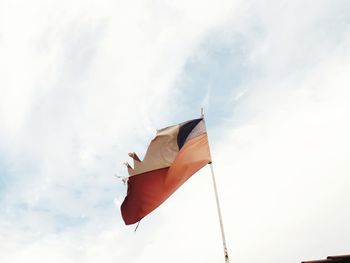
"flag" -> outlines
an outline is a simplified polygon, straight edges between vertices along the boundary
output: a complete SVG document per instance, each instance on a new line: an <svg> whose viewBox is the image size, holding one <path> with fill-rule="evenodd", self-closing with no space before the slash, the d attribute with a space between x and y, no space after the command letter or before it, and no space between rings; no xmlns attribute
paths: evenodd
<svg viewBox="0 0 350 263"><path fill-rule="evenodd" d="M123 219L126 225L133 224L139 221L159 206L172 194L188 179L202 167L211 162L211 159L204 119L199 118L158 130L154 139L152 140L142 162L135 152L128 154L134 161L133 168L127 163L129 173L127 194L121 206L121 211Z"/></svg>

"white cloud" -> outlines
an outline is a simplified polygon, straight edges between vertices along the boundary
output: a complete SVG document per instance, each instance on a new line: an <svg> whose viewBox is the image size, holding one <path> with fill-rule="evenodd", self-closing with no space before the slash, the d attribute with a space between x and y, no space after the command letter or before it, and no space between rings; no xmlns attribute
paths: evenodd
<svg viewBox="0 0 350 263"><path fill-rule="evenodd" d="M122 225L118 209L113 203L117 191L126 191L113 177L114 172L124 173L121 164L131 147L143 148L153 134L155 121L170 120L177 108L169 107L168 100L179 94L173 88L174 80L181 70L188 57L208 31L223 23L232 10L233 4L228 1L217 3L213 1L193 1L189 6L187 2L99 1L38 1L2 1L0 11L0 54L1 58L0 103L0 155L5 166L6 184L2 191L0 227L1 238L0 255L7 262L35 262L45 257L51 262L95 262L97 258L105 262L126 261L137 247L140 251L145 245L146 236L141 236L139 242L130 238L129 229L124 230L116 227ZM149 138L144 138L144 129L149 129ZM134 255L134 261L141 260L138 255Z"/></svg>
<svg viewBox="0 0 350 263"><path fill-rule="evenodd" d="M288 2L270 1L267 7L253 1L241 6L236 19L219 30L230 32L229 38L241 38L246 46L246 56L242 59L249 71L240 73L246 75L240 89L246 91L238 101L232 118L240 120L238 125L230 120L225 130L216 131L213 126L215 134L220 133L212 144L214 163L220 190L227 240L232 261L243 262L265 261L272 262L299 262L303 260L323 258L329 255L348 254L349 235L348 223L350 219L348 190L349 158L350 141L348 137L350 126L348 119L350 108L348 103L350 78L348 72L350 55L347 20L348 4L344 1L319 1L317 7L306 1ZM224 261L219 230L208 168L191 179L159 212L163 215L161 227L146 255L151 255L158 260L168 255L167 261L200 262Z"/></svg>
<svg viewBox="0 0 350 263"><path fill-rule="evenodd" d="M229 251L233 261L248 262L260 260L276 262L293 262L335 254L348 253L346 245L350 242L347 227L349 219L347 190L349 169L349 107L347 103L349 80L348 5L346 1L319 1L316 7L313 1L269 1L268 5L255 1L240 3L205 1L133 1L73 1L48 2L44 1L3 1L0 10L0 72L3 76L0 81L0 155L6 165L6 188L2 189L0 228L0 255L5 262L36 262L44 258L51 262L148 262L179 262L221 262L223 258L220 235L209 171L207 167L188 182L158 210L142 221L137 234L122 225L118 209L113 203L116 193L125 191L122 185L115 182L112 174L125 172L120 165L129 150L143 152L154 131L155 123L167 124L177 113L172 101L187 92L174 89L176 79L188 59L207 36L219 30L222 42L237 38L241 39L245 72L234 72L246 76L240 88L246 92L237 100L233 118L240 119L240 125L213 132L222 134L212 142L215 168L220 192ZM209 105L215 93L212 88L203 102ZM222 97L233 93L229 90Z"/></svg>
<svg viewBox="0 0 350 263"><path fill-rule="evenodd" d="M244 260L245 254L240 251L254 250L257 259L262 256L268 261L298 262L304 259L320 258L328 255L348 253L346 246L349 242L347 223L350 219L350 213L346 208L349 203L346 187L349 183L348 175L349 151L350 141L348 137L350 125L347 120L350 110L345 98L349 97L348 87L350 80L346 71L349 66L349 51L341 49L314 69L308 72L307 77L299 83L297 88L292 88L282 96L277 93L278 102L270 106L249 124L235 130L230 136L229 142L225 141L222 155L218 149L218 166L221 174L226 174L229 170L232 177L222 176L221 181L224 192L224 205L227 210L229 240L233 245L240 262L249 262L252 258ZM232 185L229 190L225 185ZM230 208L235 208L231 213Z"/></svg>

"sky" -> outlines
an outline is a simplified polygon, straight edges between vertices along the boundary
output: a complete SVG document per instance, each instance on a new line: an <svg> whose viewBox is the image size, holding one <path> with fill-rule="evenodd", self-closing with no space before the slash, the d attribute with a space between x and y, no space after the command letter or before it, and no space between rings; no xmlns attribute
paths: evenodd
<svg viewBox="0 0 350 263"><path fill-rule="evenodd" d="M118 177L128 175L123 163L129 160L127 153L133 151L142 157L156 129L200 117L200 107L204 108L229 253L231 262L249 263L253 262L292 263L350 253L350 175L350 89L350 2L346 0L266 0L228 1L194 0L180 1L42 0L0 0L0 261L10 263L47 261L51 263L90 262L224 262L220 230L209 166L205 167L191 178L159 208L143 219L136 233L133 226L124 226L119 208L126 194L126 187Z"/></svg>

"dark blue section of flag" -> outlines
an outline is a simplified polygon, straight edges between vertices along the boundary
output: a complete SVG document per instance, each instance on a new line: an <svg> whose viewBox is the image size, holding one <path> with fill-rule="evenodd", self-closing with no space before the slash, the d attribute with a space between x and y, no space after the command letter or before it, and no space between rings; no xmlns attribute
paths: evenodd
<svg viewBox="0 0 350 263"><path fill-rule="evenodd" d="M188 136L197 125L202 119L203 118L198 118L200 119L195 119L187 122L180 127L179 132L177 138L177 142L179 149L181 149L185 143L186 140Z"/></svg>

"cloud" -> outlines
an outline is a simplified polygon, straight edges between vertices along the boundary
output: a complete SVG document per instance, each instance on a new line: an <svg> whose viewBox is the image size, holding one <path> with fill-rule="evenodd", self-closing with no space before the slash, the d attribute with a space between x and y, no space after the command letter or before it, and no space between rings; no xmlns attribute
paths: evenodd
<svg viewBox="0 0 350 263"><path fill-rule="evenodd" d="M262 256L267 260L275 262L283 260L287 262L301 261L303 259L321 258L333 254L347 253L345 244L349 243L346 223L349 219L350 213L340 207L346 207L349 201L345 187L349 182L348 175L348 150L350 142L347 135L350 128L347 118L350 108L344 100L349 94L347 87L350 81L345 70L348 66L348 50L341 49L308 73L306 78L301 81L297 88L292 88L282 97L276 94L279 102L269 107L244 126L235 129L225 142L222 151L218 150L218 163L220 174L226 174L229 170L232 177L222 176L224 206L227 211L229 239L239 252L254 248L257 258ZM240 259L244 262L244 253L237 252ZM231 185L230 190L224 186Z"/></svg>
<svg viewBox="0 0 350 263"><path fill-rule="evenodd" d="M240 2L186 1L125 2L105 1L46 2L38 0L30 3L23 1L2 2L0 17L0 71L4 77L0 79L0 146L1 182L0 253L6 262L35 262L44 257L53 262L113 262L117 261L138 262L179 262L210 262L223 260L221 240L209 169L205 168L191 179L160 208L142 221L137 234L123 226L116 204L123 196L126 188L114 179L113 173L125 174L122 164L130 150L143 153L156 128L184 119L184 109L197 108L185 112L199 113L199 107L203 102L208 109L208 126L221 200L229 250L232 259L241 262L264 260L275 262L293 262L335 254L347 253L349 212L345 209L350 201L347 196L349 143L348 103L349 33L348 5L347 1L304 1L269 1L268 5L257 1Z"/></svg>
<svg viewBox="0 0 350 263"><path fill-rule="evenodd" d="M131 148L141 153L154 132L156 122L169 122L176 114L177 106L167 103L179 95L173 85L188 57L210 30L223 23L231 12L233 4L228 1L217 3L211 1L175 2L151 2L77 1L73 3L66 1L47 2L38 0L30 3L23 1L2 1L0 36L1 75L0 120L2 127L0 133L1 179L1 213L0 224L1 242L0 253L7 262L35 261L46 256L52 262L93 261L102 254L106 254L105 262L128 259L135 249L143 250L147 236L141 236L138 242L133 239L120 228L122 224L118 210L113 201L123 195L126 189L112 176L116 171L119 175L125 173L122 164ZM112 254L105 253L116 247Z"/></svg>
<svg viewBox="0 0 350 263"><path fill-rule="evenodd" d="M349 9L345 1L320 1L316 9L310 2L298 1L293 3L270 1L268 6L252 1L241 5L236 17L214 34L213 44L204 43L194 55L189 68L181 82L198 92L202 90L202 78L213 81L232 78L225 89L212 90L208 106L222 107L231 113L230 118L224 118L218 123L215 118L222 118L221 107L208 121L215 168L220 192L229 251L232 260L242 262L263 261L276 262L298 262L309 259L324 258L328 255L348 254L349 235L347 224L350 214L346 208L350 200L346 187L349 183L349 140L347 135L350 127L348 119L350 108L347 102L349 81L347 70L349 66L349 55L348 20L345 15ZM159 213L164 214L161 230L153 240L153 245L147 252L160 260L167 255L172 255L170 261L178 260L175 254L184 262L197 261L210 262L223 256L219 228L211 185L209 168L188 181ZM214 69L219 56L232 58L231 64L221 63L220 74ZM219 105L215 102L241 93L240 99ZM225 50L223 55L216 52L221 46L225 48L231 45L235 51ZM239 86L232 86L238 73L240 77ZM169 230L170 226L182 226ZM234 67L242 64L239 71ZM233 53L240 48L242 53ZM195 98L193 103L198 103L199 99Z"/></svg>

